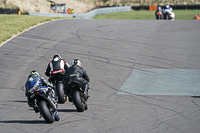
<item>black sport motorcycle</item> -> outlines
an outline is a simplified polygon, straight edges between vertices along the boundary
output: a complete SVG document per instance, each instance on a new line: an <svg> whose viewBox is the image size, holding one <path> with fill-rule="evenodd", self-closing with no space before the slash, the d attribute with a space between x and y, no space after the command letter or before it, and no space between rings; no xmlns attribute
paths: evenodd
<svg viewBox="0 0 200 133"><path fill-rule="evenodd" d="M73 79L72 77L76 75L70 75L71 77L71 79L70 81L68 79L67 85L66 83L67 87L66 86L67 90L65 90L65 92L69 98L69 102L73 102L73 103L75 106L78 112L85 112L83 111L88 109L87 101L87 97L84 93L83 89L82 88L82 84L76 81L73 81L72 78Z"/></svg>
<svg viewBox="0 0 200 133"><path fill-rule="evenodd" d="M47 87L40 87L38 88L33 88L29 90L28 91L28 92L30 96L30 98L34 99L35 102L38 106L40 114L40 118L43 117L47 123L53 123L55 121L59 121L60 119L57 112L57 104L55 99L53 98L52 94L52 90Z"/></svg>

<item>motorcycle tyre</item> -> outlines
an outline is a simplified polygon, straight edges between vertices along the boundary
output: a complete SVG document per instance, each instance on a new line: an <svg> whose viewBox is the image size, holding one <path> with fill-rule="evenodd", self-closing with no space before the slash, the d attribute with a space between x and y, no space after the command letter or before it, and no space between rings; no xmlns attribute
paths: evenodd
<svg viewBox="0 0 200 133"><path fill-rule="evenodd" d="M56 89L58 98L58 102L61 103L65 103L66 100L65 99L63 87L63 83L59 82L58 83L56 86Z"/></svg>
<svg viewBox="0 0 200 133"><path fill-rule="evenodd" d="M49 111L49 110L46 104L46 101L42 100L39 102L39 108L41 113L43 117L47 123L53 123L54 121L54 119Z"/></svg>
<svg viewBox="0 0 200 133"><path fill-rule="evenodd" d="M166 15L166 20L169 20L169 15Z"/></svg>
<svg viewBox="0 0 200 133"><path fill-rule="evenodd" d="M161 20L161 16L159 14L157 17L157 20Z"/></svg>
<svg viewBox="0 0 200 133"><path fill-rule="evenodd" d="M75 91L73 94L73 101L75 105L75 107L76 107L78 112L83 112L84 110L85 109L80 97L80 92L79 91Z"/></svg>

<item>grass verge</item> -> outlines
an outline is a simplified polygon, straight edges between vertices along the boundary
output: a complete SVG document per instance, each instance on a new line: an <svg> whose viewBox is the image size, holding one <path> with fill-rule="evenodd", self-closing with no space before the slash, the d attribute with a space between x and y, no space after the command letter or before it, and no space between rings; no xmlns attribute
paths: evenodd
<svg viewBox="0 0 200 133"><path fill-rule="evenodd" d="M13 36L33 26L43 22L51 21L56 19L60 19L63 17L47 17L39 16L21 15L0 15L0 45L0 47L2 43L9 39Z"/></svg>
<svg viewBox="0 0 200 133"><path fill-rule="evenodd" d="M155 11L143 10L135 11L137 10L133 10L129 12L122 12L106 14L97 15L92 18L94 19L138 19L151 20L155 20ZM192 20L196 14L200 14L200 10L175 10L173 11L175 14L175 20Z"/></svg>

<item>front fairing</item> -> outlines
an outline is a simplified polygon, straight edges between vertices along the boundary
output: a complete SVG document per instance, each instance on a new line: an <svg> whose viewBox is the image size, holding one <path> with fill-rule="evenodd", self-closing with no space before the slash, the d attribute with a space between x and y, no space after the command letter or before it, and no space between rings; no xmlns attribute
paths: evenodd
<svg viewBox="0 0 200 133"><path fill-rule="evenodd" d="M161 11L156 13L158 14L156 15L161 15L162 17L162 12Z"/></svg>
<svg viewBox="0 0 200 133"><path fill-rule="evenodd" d="M169 9L165 9L167 10L164 10L163 14L167 14L171 15L171 11Z"/></svg>

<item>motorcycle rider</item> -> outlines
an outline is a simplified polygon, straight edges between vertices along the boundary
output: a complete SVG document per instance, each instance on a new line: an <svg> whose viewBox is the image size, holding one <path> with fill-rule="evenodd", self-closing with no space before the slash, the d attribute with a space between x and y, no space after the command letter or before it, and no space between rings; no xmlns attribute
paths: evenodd
<svg viewBox="0 0 200 133"><path fill-rule="evenodd" d="M75 59L72 61L72 65L67 69L66 74L65 80L65 84L64 86L66 87L69 80L77 81L78 82L82 84L82 88L85 93L88 99L90 96L88 95L89 85L90 80L88 75L87 74L85 69L81 67L81 61L79 59ZM70 75L76 75L75 78L72 79ZM66 90L68 89L66 88L65 88ZM70 100L70 97L69 98Z"/></svg>
<svg viewBox="0 0 200 133"><path fill-rule="evenodd" d="M163 17L162 10L160 6L159 6L156 11L155 14L157 20L158 18L157 12L158 14L160 11L161 15L161 20Z"/></svg>
<svg viewBox="0 0 200 133"><path fill-rule="evenodd" d="M170 5L168 4L167 3L163 12L164 19L166 19L166 18L165 14L169 13L170 16L172 13L172 11L170 9ZM172 9L172 8L171 7L171 9Z"/></svg>
<svg viewBox="0 0 200 133"><path fill-rule="evenodd" d="M39 111L38 107L34 100L34 96L33 92L31 93L32 92L27 92L31 89L36 88L36 89L42 87L48 87L48 94L51 94L52 96L55 100L56 102L56 98L54 94L53 85L49 83L42 77L40 77L40 75L38 71L37 70L33 70L29 73L31 74L29 75L27 80L25 84L25 88L26 88L25 94L27 98L28 104L31 108L32 106L35 111L35 113L38 113Z"/></svg>
<svg viewBox="0 0 200 133"><path fill-rule="evenodd" d="M63 58L62 60L62 57L58 54L57 54L53 56L53 60L49 62L49 64L47 66L45 73L46 76L50 78L49 79L48 81L51 83L53 83L54 79L54 75L57 73L62 73L63 75L64 76L67 69L68 69L69 65Z"/></svg>

